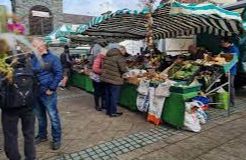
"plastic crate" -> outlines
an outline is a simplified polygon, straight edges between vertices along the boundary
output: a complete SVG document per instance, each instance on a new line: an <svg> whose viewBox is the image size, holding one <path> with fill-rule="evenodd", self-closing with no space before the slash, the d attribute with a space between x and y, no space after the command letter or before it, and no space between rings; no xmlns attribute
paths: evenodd
<svg viewBox="0 0 246 160"><path fill-rule="evenodd" d="M187 86L177 86L179 85L172 86L170 87L170 91L176 93L180 93L185 94L183 93L197 92L201 90L201 84L197 85Z"/></svg>

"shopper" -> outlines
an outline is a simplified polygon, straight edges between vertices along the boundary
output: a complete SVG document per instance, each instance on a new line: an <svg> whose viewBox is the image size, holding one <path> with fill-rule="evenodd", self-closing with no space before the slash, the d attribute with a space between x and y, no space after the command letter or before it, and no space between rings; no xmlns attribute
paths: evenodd
<svg viewBox="0 0 246 160"><path fill-rule="evenodd" d="M102 71L101 79L105 84L106 105L107 109L107 114L111 117L117 117L122 115L124 113L117 112L117 104L119 99L120 93L120 89L124 82L122 75L123 73L127 72L127 70L124 58L121 51L119 49L113 48L108 51L105 59L103 64Z"/></svg>
<svg viewBox="0 0 246 160"><path fill-rule="evenodd" d="M239 51L238 47L233 44L230 38L226 37L221 40L221 45L224 53L229 54L234 54L232 55L238 57L239 55ZM235 90L234 83L235 77L237 73L237 64L236 64L231 68L230 73L230 97L231 105L234 106L235 104Z"/></svg>
<svg viewBox="0 0 246 160"><path fill-rule="evenodd" d="M123 57L127 58L131 56L130 55L129 52L128 54L126 49L125 46L120 45L119 48L119 49L121 52L123 56Z"/></svg>
<svg viewBox="0 0 246 160"><path fill-rule="evenodd" d="M64 47L64 52L60 55L60 59L63 69L63 81L62 79L61 84L60 86L62 90L66 89L64 88L67 87L67 83L69 79L71 73L72 63L72 59L70 53L69 48L66 44Z"/></svg>
<svg viewBox="0 0 246 160"><path fill-rule="evenodd" d="M43 40L39 39L34 39L32 44L34 48L36 48L41 60L39 60L38 56L33 57L32 62L33 67L37 77L39 84L38 102L36 108L36 112L39 124L39 130L38 135L36 138L36 145L42 142L47 141L47 121L46 112L47 112L51 121L52 134L53 140L52 145L52 149L55 150L59 149L61 145L61 126L60 119L57 107L57 95L56 90L58 85L62 78L62 67L58 57L52 54L47 48Z"/></svg>
<svg viewBox="0 0 246 160"><path fill-rule="evenodd" d="M33 111L33 103L35 103L36 97L36 90L37 84L34 75L32 71L30 59L28 57L22 56L20 61L19 57L15 57L15 64L13 68L13 75L11 80L4 79L4 77L1 77L0 90L0 97L2 112L2 127L4 135L4 148L7 158L11 160L20 160L21 158L18 147L18 123L21 119L22 131L24 138L24 152L26 160L35 160L36 158L35 145L34 141L35 135L35 115ZM2 50L6 43L0 39L0 54L3 54ZM12 63L12 59L8 62Z"/></svg>
<svg viewBox="0 0 246 160"><path fill-rule="evenodd" d="M188 48L188 53L189 51L190 55L189 59L193 60L202 59L204 58L204 54L208 53L207 52L206 50L202 48L198 48L197 46L193 44L194 45L190 45Z"/></svg>
<svg viewBox="0 0 246 160"><path fill-rule="evenodd" d="M89 61L88 68L92 69L92 67L94 60L96 57L100 52L102 48L102 46L98 44L94 44L90 49L89 54L90 52L90 56L88 58Z"/></svg>
<svg viewBox="0 0 246 160"><path fill-rule="evenodd" d="M91 72L90 76L93 82L94 91L95 109L99 111L102 111L102 109L105 109L105 92L104 85L100 80L100 76L102 72L102 68L103 62L105 58L106 54L106 50L104 49L103 48L99 54L98 54L94 60L92 68L93 72Z"/></svg>

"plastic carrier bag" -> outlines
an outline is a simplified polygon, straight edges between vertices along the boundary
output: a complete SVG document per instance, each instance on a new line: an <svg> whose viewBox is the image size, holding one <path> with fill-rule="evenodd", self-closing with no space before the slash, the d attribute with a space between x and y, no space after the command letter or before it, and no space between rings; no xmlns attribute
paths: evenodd
<svg viewBox="0 0 246 160"><path fill-rule="evenodd" d="M195 132L199 132L201 131L201 127L200 122L198 118L197 113L196 111L192 111L192 108L197 104L194 102L186 102L185 105L186 110L185 111L184 125L184 129Z"/></svg>
<svg viewBox="0 0 246 160"><path fill-rule="evenodd" d="M137 107L139 111L143 112L147 112L148 111L149 103L148 95L143 95L139 94L137 97L137 101L136 104L137 102Z"/></svg>
<svg viewBox="0 0 246 160"><path fill-rule="evenodd" d="M217 108L221 109L228 110L229 106L229 98L230 96L228 92L220 92L216 93L215 97L215 101L218 103L221 103L219 104L217 104L216 107Z"/></svg>
<svg viewBox="0 0 246 160"><path fill-rule="evenodd" d="M141 80L139 85L137 89L138 93L140 93L142 95L148 95L149 86L149 82L151 81L145 80Z"/></svg>
<svg viewBox="0 0 246 160"><path fill-rule="evenodd" d="M166 98L165 96L155 96L156 89L154 87L150 87L149 90L149 109L147 119L147 121L154 123L156 125L160 125L162 121L161 119L161 115L163 110L164 103Z"/></svg>
<svg viewBox="0 0 246 160"><path fill-rule="evenodd" d="M205 124L207 121L207 115L202 108L198 108L196 112L197 113L197 117L199 120L200 124Z"/></svg>
<svg viewBox="0 0 246 160"><path fill-rule="evenodd" d="M156 89L155 92L155 96L156 96L168 97L170 94L170 90L169 92L170 86L170 85L166 83L160 83Z"/></svg>

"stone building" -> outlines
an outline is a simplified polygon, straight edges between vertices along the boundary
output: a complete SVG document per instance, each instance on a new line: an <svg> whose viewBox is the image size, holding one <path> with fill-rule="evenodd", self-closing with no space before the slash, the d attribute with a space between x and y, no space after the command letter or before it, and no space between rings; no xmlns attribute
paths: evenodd
<svg viewBox="0 0 246 160"><path fill-rule="evenodd" d="M67 14L63 13L63 0L11 0L13 8L13 10L18 17L21 17L21 20L24 24L27 30L27 34L32 35L36 35L40 36L47 35L60 26L65 23L78 24L82 24L87 22L93 17L80 15Z"/></svg>

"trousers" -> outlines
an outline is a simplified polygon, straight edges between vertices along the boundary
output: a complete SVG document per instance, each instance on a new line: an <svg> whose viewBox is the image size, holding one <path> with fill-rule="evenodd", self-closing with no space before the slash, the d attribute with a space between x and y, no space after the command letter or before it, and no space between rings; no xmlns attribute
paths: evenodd
<svg viewBox="0 0 246 160"><path fill-rule="evenodd" d="M11 160L20 160L21 158L18 147L18 125L19 119L21 120L23 136L24 136L24 148L25 160L35 160L36 158L35 143L34 144L35 134L35 116L33 112L32 108L26 108L24 107L20 109L3 110L2 113L2 122L4 137L4 148L6 156Z"/></svg>

